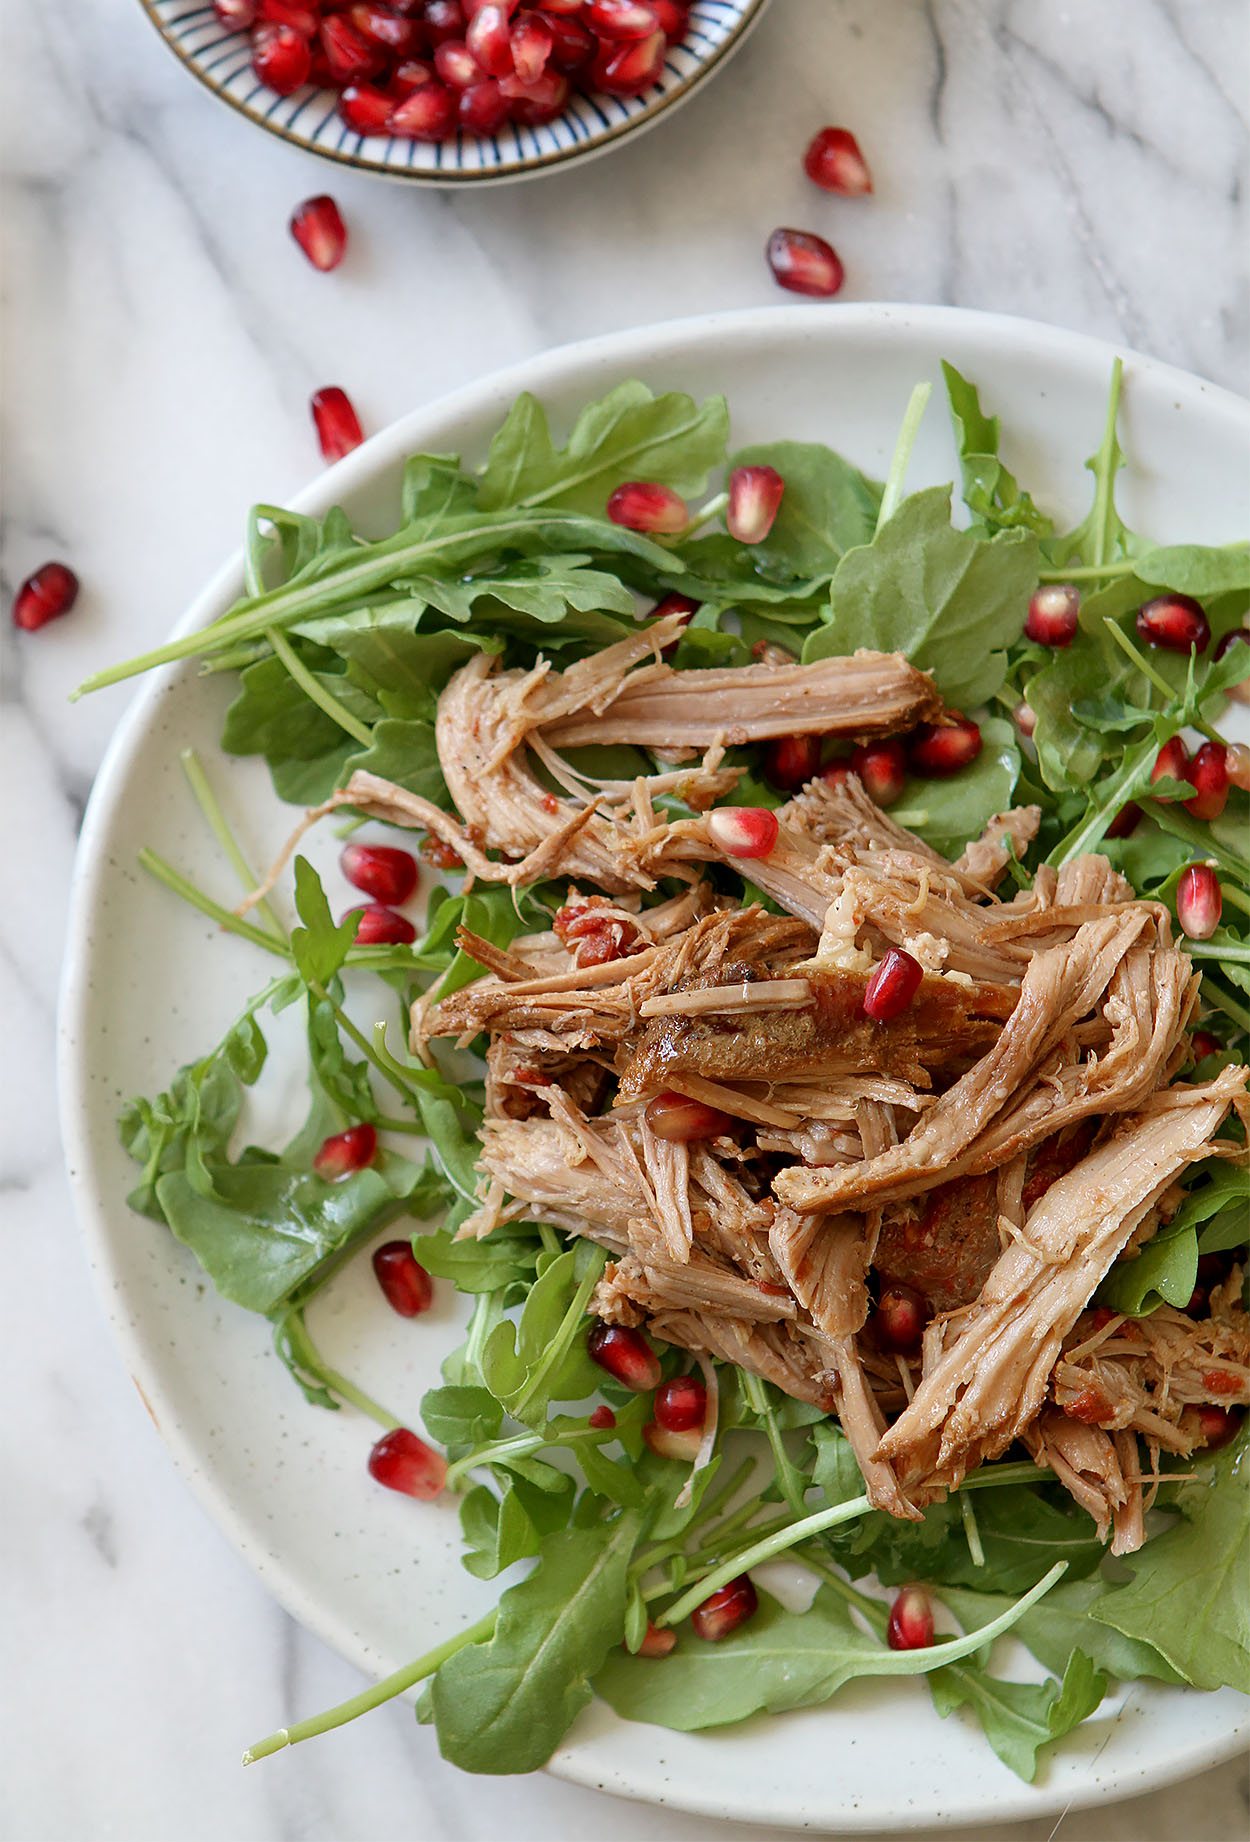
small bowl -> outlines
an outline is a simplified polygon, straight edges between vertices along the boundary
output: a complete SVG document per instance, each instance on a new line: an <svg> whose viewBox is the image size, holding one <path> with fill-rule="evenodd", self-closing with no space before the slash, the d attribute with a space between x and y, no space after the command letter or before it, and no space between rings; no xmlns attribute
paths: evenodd
<svg viewBox="0 0 1250 1842"><path fill-rule="evenodd" d="M262 128L303 149L352 168L424 185L487 184L516 180L596 157L669 114L729 60L755 25L769 0L692 0L687 38L667 51L663 78L640 97L622 99L599 93L574 95L563 116L538 128L509 124L495 136L481 138L458 132L446 142L430 144L386 136L362 136L346 126L337 113L337 92L306 86L282 98L257 79L251 67L249 33L228 31L205 0L140 0L148 16L176 57L218 98Z"/></svg>

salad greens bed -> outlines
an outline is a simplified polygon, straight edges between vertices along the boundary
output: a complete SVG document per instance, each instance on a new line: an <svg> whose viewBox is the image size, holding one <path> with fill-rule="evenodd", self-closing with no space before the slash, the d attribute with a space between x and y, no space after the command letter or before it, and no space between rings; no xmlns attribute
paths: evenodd
<svg viewBox="0 0 1250 1842"><path fill-rule="evenodd" d="M605 1255L536 1222L457 1242L473 1203L481 1086L406 1059L406 1005L434 979L445 994L482 972L454 943L459 923L498 944L547 923L564 886L433 891L426 935L411 946L357 947L353 916L336 926L315 870L296 859L293 931L264 904L245 922L149 851L143 861L169 887L271 956L273 974L211 1051L123 1114L122 1139L142 1171L129 1201L191 1249L223 1296L271 1320L278 1352L311 1402L399 1422L321 1359L304 1322L307 1303L393 1217L444 1218L414 1242L420 1263L474 1300L467 1336L420 1407L426 1432L447 1449L471 1574L487 1580L532 1561L484 1620L353 1702L253 1747L249 1759L323 1730L428 1677L418 1717L436 1724L443 1754L469 1771L520 1772L543 1764L594 1691L623 1716L691 1730L823 1701L852 1677L923 1672L940 1715L968 1707L1007 1766L1032 1779L1040 1751L1099 1707L1111 1677L1250 1689L1250 1469L1245 1440L1175 1468L1160 1491L1160 1530L1124 1565L1108 1561L1088 1515L1031 1462L990 1464L914 1525L874 1510L837 1424L752 1376L719 1364L719 1427L713 1459L694 1474L643 1445L650 1400L623 1390L588 1358L586 1308ZM944 366L967 517L956 527L947 486L903 495L903 473L929 387L914 394L888 481L878 484L824 446L783 441L728 454L727 406L625 384L585 409L562 449L533 397L518 399L477 473L446 454L409 459L395 534L369 542L335 509L322 521L260 505L248 524L246 597L213 625L92 680L88 689L174 658L240 674L221 742L227 754L264 756L283 800L317 803L360 767L449 806L434 744L435 701L451 674L478 650L529 665L540 651L562 665L634 631L640 599L678 591L700 602L675 655L676 667L745 663L760 640L813 660L865 646L901 650L932 674L948 704L981 709L982 755L951 780L910 782L891 816L952 854L1013 800L1043 807L1041 835L1015 877L1103 848L1143 893L1170 903L1181 870L1197 856L1218 866L1227 920L1208 941L1189 942L1220 1048L1199 1073L1243 1058L1250 1011L1249 803L1240 791L1212 826L1161 798L1193 789L1149 779L1159 745L1186 728L1212 736L1229 686L1250 670L1250 645L1188 659L1138 646L1131 614L1162 588L1200 596L1217 642L1250 608L1248 545L1157 547L1127 529L1116 509L1118 364L1084 522L1063 534L999 458L999 430L968 381ZM1192 1172L1185 1205L1137 1259L1114 1269L1098 1298L1130 1316L1189 1300L1200 1254L1239 1246L1247 1231L1247 1173L1212 1159ZM786 490L769 538L747 549L718 526L724 495L713 493L682 537L657 541L609 523L603 508L616 485L643 477L698 499L715 473L750 461L776 467ZM305 1015L311 1100L306 1125L284 1149L232 1151L246 1095L267 1058L264 1019L297 1004ZM807 1569L816 1594L805 1611L761 1588L758 1615L712 1648L682 1621L718 1585L782 1553ZM964 1632L910 1653L886 1648L884 1600L852 1583L870 1574L883 1586L925 1580ZM1028 598L1040 581L1081 586L1080 634L1057 654L1021 637ZM370 1167L332 1183L311 1168L323 1138L361 1120L388 1136ZM1009 1628L1049 1673L1042 1682L1005 1680L992 1669L991 1640ZM185 759L193 790L246 888L255 886L197 761ZM653 770L644 750L581 750L579 764L619 776ZM779 804L752 751L740 750L739 804ZM346 1012L347 989L368 974L384 1022L362 1032ZM637 1655L649 1621L682 1627L664 1660ZM1128 800L1147 815L1132 836L1108 842L1107 827ZM1027 749L1011 712L1024 698L1037 718ZM416 1137L433 1147L421 1163L394 1147ZM616 1410L614 1427L591 1425L600 1401Z"/></svg>

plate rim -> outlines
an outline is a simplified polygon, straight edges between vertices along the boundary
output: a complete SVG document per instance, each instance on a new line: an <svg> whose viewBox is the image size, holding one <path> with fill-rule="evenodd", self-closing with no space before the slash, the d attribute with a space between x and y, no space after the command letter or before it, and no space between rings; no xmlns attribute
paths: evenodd
<svg viewBox="0 0 1250 1842"><path fill-rule="evenodd" d="M592 391L595 370L636 364L725 335L729 340L780 330L799 338L809 331L819 338L838 325L850 336L892 338L899 332L989 339L997 352L1102 368L1104 378L1118 355L1135 377L1146 375L1232 420L1250 443L1250 399L1120 344L1030 319L957 307L869 302L835 307L774 305L699 315L619 330L537 353L473 380L396 419L342 461L322 471L288 501L291 510L321 516L341 495L437 436L438 425L486 411L528 389L540 395L581 374ZM229 1499L211 1479L162 1387L154 1358L119 1299L106 1204L93 1175L85 1054L79 1051L88 988L85 973L97 886L108 873L107 840L131 759L143 746L161 700L189 664L182 660L149 674L123 711L101 761L85 811L75 861L57 1013L57 1079L60 1122L74 1210L101 1305L128 1372L176 1467L211 1520L284 1608L312 1633L367 1674L361 1641L349 1641L311 1595L256 1545ZM1237 1755L1250 1735L1249 1711L1223 1734L1142 1769L1132 1782L1093 1780L1074 1791L1038 1789L1007 1778L990 1814L956 1809L908 1815L932 1827L970 1827L1110 1803L1172 1784ZM827 1824L827 1814L799 1815L738 1806L687 1791L662 1797L636 1783L617 1782L574 1748L561 1748L543 1769L580 1786L722 1820L797 1829ZM242 590L243 552L240 547L220 566L173 627L171 638L196 629ZM854 1833L891 1832L899 1821L855 1812Z"/></svg>

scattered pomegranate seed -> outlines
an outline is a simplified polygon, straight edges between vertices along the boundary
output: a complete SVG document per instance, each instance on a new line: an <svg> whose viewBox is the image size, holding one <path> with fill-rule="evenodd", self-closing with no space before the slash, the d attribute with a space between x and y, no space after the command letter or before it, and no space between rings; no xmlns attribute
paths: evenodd
<svg viewBox="0 0 1250 1842"><path fill-rule="evenodd" d="M1024 630L1026 638L1053 649L1067 648L1075 637L1079 626L1080 592L1071 584L1048 584L1038 588L1030 598Z"/></svg>
<svg viewBox="0 0 1250 1842"><path fill-rule="evenodd" d="M1119 811L1109 825L1105 833L1106 839L1116 839L1128 837L1136 830L1143 816L1142 808L1134 802L1128 802Z"/></svg>
<svg viewBox="0 0 1250 1842"><path fill-rule="evenodd" d="M394 847L349 843L340 855L340 868L346 880L372 898L377 903L393 906L408 901L417 886L418 868L416 861L408 851Z"/></svg>
<svg viewBox="0 0 1250 1842"><path fill-rule="evenodd" d="M360 915L354 943L361 946L407 944L416 939L416 929L406 917L381 904L374 903L353 908L347 913Z"/></svg>
<svg viewBox="0 0 1250 1842"><path fill-rule="evenodd" d="M751 646L751 655L754 662L776 668L787 666L796 662L796 655L788 649L761 638Z"/></svg>
<svg viewBox="0 0 1250 1842"><path fill-rule="evenodd" d="M1206 863L1191 864L1181 875L1176 891L1177 914L1182 930L1189 938L1201 940L1209 938L1218 926L1222 910L1222 889L1215 871Z"/></svg>
<svg viewBox="0 0 1250 1842"><path fill-rule="evenodd" d="M229 31L242 31L250 29L257 19L257 7L256 0L213 0L213 10L220 23Z"/></svg>
<svg viewBox="0 0 1250 1842"><path fill-rule="evenodd" d="M820 764L821 742L819 737L808 735L797 735L778 738L766 744L763 753L763 773L769 783L781 791L797 791L817 774Z"/></svg>
<svg viewBox="0 0 1250 1842"><path fill-rule="evenodd" d="M640 95L658 81L662 74L667 46L664 34L657 30L647 37L616 43L601 38L599 51L592 66L593 81L599 88L612 95L624 98Z"/></svg>
<svg viewBox="0 0 1250 1842"><path fill-rule="evenodd" d="M304 38L311 39L316 35L319 23L319 7L310 0L259 0L259 15L263 20L290 28Z"/></svg>
<svg viewBox="0 0 1250 1842"><path fill-rule="evenodd" d="M1223 658L1234 644L1250 644L1250 632L1243 626L1231 630L1222 636L1217 646L1214 657L1217 661ZM1226 687L1224 694L1229 698L1240 703L1250 703L1250 678L1245 678Z"/></svg>
<svg viewBox="0 0 1250 1842"><path fill-rule="evenodd" d="M906 756L900 741L888 739L856 747L850 762L851 771L859 777L871 799L881 808L895 804L903 792L906 772Z"/></svg>
<svg viewBox="0 0 1250 1842"><path fill-rule="evenodd" d="M748 1574L743 1574L712 1594L691 1615L692 1626L697 1636L708 1642L722 1641L758 1610L757 1594Z"/></svg>
<svg viewBox="0 0 1250 1842"><path fill-rule="evenodd" d="M648 1620L645 1634L636 1654L647 1658L661 1658L669 1655L676 1645L676 1633L670 1628L657 1626L652 1621Z"/></svg>
<svg viewBox="0 0 1250 1842"><path fill-rule="evenodd" d="M266 22L255 26L252 35L252 66L257 79L282 96L291 94L307 81L311 70L312 59L308 40L288 26Z"/></svg>
<svg viewBox="0 0 1250 1842"><path fill-rule="evenodd" d="M436 76L441 82L454 89L463 89L482 79L485 73L465 41L447 40L436 46L433 58Z"/></svg>
<svg viewBox="0 0 1250 1842"><path fill-rule="evenodd" d="M803 163L807 176L822 189L844 196L862 196L873 192L871 176L855 136L848 130L836 127L826 127L819 131L808 145Z"/></svg>
<svg viewBox="0 0 1250 1842"><path fill-rule="evenodd" d="M688 618L698 611L701 605L699 602L677 593L670 593L652 607L646 616L647 620L656 620L679 614Z"/></svg>
<svg viewBox="0 0 1250 1842"><path fill-rule="evenodd" d="M932 1607L928 1593L921 1586L907 1586L899 1593L891 1605L887 1629L887 1643L892 1650L908 1650L926 1648L934 1643L934 1621Z"/></svg>
<svg viewBox="0 0 1250 1842"><path fill-rule="evenodd" d="M647 1393L656 1388L662 1376L659 1359L640 1331L630 1327L597 1322L589 1332L587 1345L590 1358L623 1385L637 1393Z"/></svg>
<svg viewBox="0 0 1250 1842"><path fill-rule="evenodd" d="M1188 779L1191 761L1188 749L1181 737L1175 736L1163 745L1158 752L1150 777L1152 785L1159 780L1165 778L1184 781ZM1170 803L1173 796L1160 794L1154 796L1164 803Z"/></svg>
<svg viewBox="0 0 1250 1842"><path fill-rule="evenodd" d="M1190 1043L1192 1059L1197 1062L1221 1051L1223 1046L1219 1039L1210 1031L1199 1029L1191 1032Z"/></svg>
<svg viewBox="0 0 1250 1842"><path fill-rule="evenodd" d="M830 763L821 771L820 779L831 787L838 788L842 787L851 771L850 759L840 759Z"/></svg>
<svg viewBox="0 0 1250 1842"><path fill-rule="evenodd" d="M767 857L776 845L780 828L776 814L767 808L736 807L718 807L708 815L708 829L713 841L729 855L746 859Z"/></svg>
<svg viewBox="0 0 1250 1842"><path fill-rule="evenodd" d="M707 1392L704 1383L695 1376L685 1375L666 1382L657 1390L654 1405L655 1420L663 1427L676 1432L703 1427L707 1409Z"/></svg>
<svg viewBox="0 0 1250 1842"><path fill-rule="evenodd" d="M631 40L647 38L659 28L654 8L640 0L590 0L584 10L584 16L589 27L599 35L610 39Z"/></svg>
<svg viewBox="0 0 1250 1842"><path fill-rule="evenodd" d="M829 243L817 235L792 228L780 227L772 233L767 246L767 259L775 280L786 289L806 295L827 298L837 295L846 277L843 264Z"/></svg>
<svg viewBox="0 0 1250 1842"><path fill-rule="evenodd" d="M445 139L454 125L457 115L456 99L452 91L440 83L432 82L415 88L390 110L386 123L386 131L398 137L433 143Z"/></svg>
<svg viewBox="0 0 1250 1842"><path fill-rule="evenodd" d="M478 136L488 137L496 133L507 120L510 112L509 101L502 93L496 79L482 78L460 91L457 102L457 119L462 128Z"/></svg>
<svg viewBox="0 0 1250 1842"><path fill-rule="evenodd" d="M868 981L862 1002L863 1013L875 1021L887 1022L909 1007L920 987L923 977L923 969L917 960L901 949L889 947Z"/></svg>
<svg viewBox="0 0 1250 1842"><path fill-rule="evenodd" d="M549 60L553 47L553 36L550 28L540 14L531 12L519 16L511 27L511 50L515 74L525 83L532 84L540 77Z"/></svg>
<svg viewBox="0 0 1250 1842"><path fill-rule="evenodd" d="M340 387L326 387L314 393L309 402L322 454L326 461L332 463L341 459L361 444L364 438L356 412L345 392Z"/></svg>
<svg viewBox="0 0 1250 1842"><path fill-rule="evenodd" d="M609 1430L615 1428L617 1424L617 1417L613 1410L605 1404L601 1404L593 1409L588 1418L588 1424L597 1430Z"/></svg>
<svg viewBox="0 0 1250 1842"><path fill-rule="evenodd" d="M684 530L690 521L686 502L668 487L653 482L628 482L617 488L607 502L607 516L614 523L635 531L675 534Z"/></svg>
<svg viewBox="0 0 1250 1842"><path fill-rule="evenodd" d="M392 111L396 106L395 98L368 84L351 85L341 92L338 104L338 113L347 126L357 133L366 136L385 134Z"/></svg>
<svg viewBox="0 0 1250 1842"><path fill-rule="evenodd" d="M447 1467L445 1458L408 1429L400 1426L387 1433L374 1444L369 1456L368 1469L373 1479L388 1488L421 1500L432 1500L438 1496L445 1482Z"/></svg>
<svg viewBox="0 0 1250 1842"><path fill-rule="evenodd" d="M1244 1414L1240 1408L1223 1409L1204 1403L1196 1408L1199 1429L1207 1449L1214 1449L1229 1443L1239 1430Z"/></svg>
<svg viewBox="0 0 1250 1842"><path fill-rule="evenodd" d="M34 631L69 612L75 603L79 590L79 579L66 565L54 561L44 564L22 583L16 594L13 607L13 622L16 627L25 631Z"/></svg>
<svg viewBox="0 0 1250 1842"><path fill-rule="evenodd" d="M346 230L335 200L328 195L320 195L306 200L297 207L291 218L289 226L291 234L313 267L322 272L332 271L342 261L346 248Z"/></svg>
<svg viewBox="0 0 1250 1842"><path fill-rule="evenodd" d="M701 1428L671 1429L653 1420L643 1426L642 1436L649 1449L661 1457L693 1465L698 1456L702 1439Z"/></svg>
<svg viewBox="0 0 1250 1842"><path fill-rule="evenodd" d="M377 1136L375 1128L371 1124L361 1123L325 1139L314 1157L313 1167L317 1174L332 1182L365 1168L372 1163L377 1151Z"/></svg>
<svg viewBox="0 0 1250 1842"><path fill-rule="evenodd" d="M1193 817L1210 822L1221 815L1227 802L1230 784L1225 749L1222 744L1208 741L1200 747L1189 765L1186 776L1196 789L1195 797L1182 801L1185 808Z"/></svg>
<svg viewBox="0 0 1250 1842"><path fill-rule="evenodd" d="M644 1113L645 1122L656 1137L673 1143L692 1143L720 1136L731 1130L733 1122L730 1116L715 1108L667 1089L647 1103Z"/></svg>
<svg viewBox="0 0 1250 1842"><path fill-rule="evenodd" d="M883 1291L871 1321L876 1339L883 1348L902 1353L912 1352L919 1348L929 1313L927 1302L921 1293L903 1283L893 1283Z"/></svg>
<svg viewBox="0 0 1250 1842"><path fill-rule="evenodd" d="M1204 651L1210 639L1210 626L1200 602L1185 594L1166 594L1149 600L1138 609L1135 618L1136 631L1142 640L1154 646L1181 652Z"/></svg>
<svg viewBox="0 0 1250 1842"><path fill-rule="evenodd" d="M739 466L731 471L728 486L727 526L731 536L743 544L754 545L763 542L770 532L778 512L785 489L785 482L780 474L769 465Z"/></svg>
<svg viewBox="0 0 1250 1842"><path fill-rule="evenodd" d="M1035 732L1037 721L1037 715L1023 698L1013 708L1012 717L1020 734L1026 738L1031 738Z"/></svg>
<svg viewBox="0 0 1250 1842"><path fill-rule="evenodd" d="M375 1251L372 1257L372 1265L379 1284L389 1304L401 1317L412 1318L428 1310L433 1300L433 1285L429 1274L417 1261L410 1244L400 1239L386 1243Z"/></svg>
<svg viewBox="0 0 1250 1842"><path fill-rule="evenodd" d="M420 47L423 41L416 22L389 5L374 4L372 0L359 0L349 8L349 16L354 27L360 35L392 55L402 58Z"/></svg>
<svg viewBox="0 0 1250 1842"><path fill-rule="evenodd" d="M956 720L946 725L925 724L916 729L908 740L907 753L912 772L929 777L944 777L960 771L969 765L979 756L983 744L978 724L957 711L948 714Z"/></svg>

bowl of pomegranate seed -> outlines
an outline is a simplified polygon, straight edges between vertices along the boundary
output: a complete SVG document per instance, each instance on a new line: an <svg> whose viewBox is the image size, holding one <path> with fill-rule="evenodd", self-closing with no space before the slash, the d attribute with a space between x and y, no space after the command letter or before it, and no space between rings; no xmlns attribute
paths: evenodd
<svg viewBox="0 0 1250 1842"><path fill-rule="evenodd" d="M725 63L755 25L768 0L544 0L540 7L509 0L216 0L141 0L151 21L182 64L221 100L262 128L329 160L393 178L434 185L512 181L601 154L670 113Z"/></svg>

